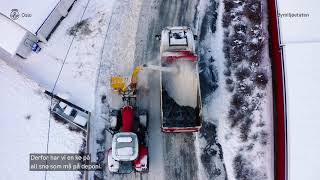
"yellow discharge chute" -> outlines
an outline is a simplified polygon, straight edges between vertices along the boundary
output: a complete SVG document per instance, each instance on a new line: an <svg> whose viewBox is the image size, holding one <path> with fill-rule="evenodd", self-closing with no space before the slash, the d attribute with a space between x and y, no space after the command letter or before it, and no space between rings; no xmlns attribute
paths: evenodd
<svg viewBox="0 0 320 180"><path fill-rule="evenodd" d="M134 70L131 77L131 82L129 82L128 78L119 76L115 76L111 77L111 87L116 91L122 92L126 92L130 90L134 91L136 88L136 84L137 86L139 72L143 69L141 68L143 67L139 66L134 69Z"/></svg>

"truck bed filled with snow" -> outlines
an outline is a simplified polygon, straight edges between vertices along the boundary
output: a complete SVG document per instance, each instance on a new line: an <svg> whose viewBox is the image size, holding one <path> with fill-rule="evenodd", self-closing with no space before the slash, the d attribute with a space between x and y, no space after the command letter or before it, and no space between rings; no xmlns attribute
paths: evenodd
<svg viewBox="0 0 320 180"><path fill-rule="evenodd" d="M162 66L167 67L175 67L178 69L177 72L161 72L162 80L162 101L163 123L163 127L194 127L200 125L200 118L199 114L200 110L200 93L198 87L198 78L196 70L197 68L197 63L185 60L179 60L170 64L166 63L162 63Z"/></svg>

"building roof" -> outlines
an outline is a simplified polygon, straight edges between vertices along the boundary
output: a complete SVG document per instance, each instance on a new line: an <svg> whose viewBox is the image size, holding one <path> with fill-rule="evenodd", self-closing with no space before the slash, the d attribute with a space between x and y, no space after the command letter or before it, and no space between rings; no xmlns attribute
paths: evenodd
<svg viewBox="0 0 320 180"><path fill-rule="evenodd" d="M288 147L288 174L290 180L313 179L320 179L319 173L315 173L315 170L320 169L320 125L319 114L320 93L320 73L319 69L320 65L320 61L317 57L320 50L320 43L305 43L303 44L293 44L287 45L284 49L284 55L286 79L287 114L287 125Z"/></svg>
<svg viewBox="0 0 320 180"><path fill-rule="evenodd" d="M281 38L282 43L305 42L316 41L320 41L320 32L319 34L320 22L319 20L320 16L320 12L319 10L320 4L319 0L307 0L303 1L299 0L278 0L278 10L280 26ZM303 17L288 17L289 13L293 14L308 15Z"/></svg>
<svg viewBox="0 0 320 180"><path fill-rule="evenodd" d="M0 47L4 49L11 54L15 54L17 49L20 44L26 33L26 30L21 27L6 17L0 14Z"/></svg>
<svg viewBox="0 0 320 180"><path fill-rule="evenodd" d="M0 8L0 13L10 18L10 14L12 10L13 9L17 9L19 13L19 18L15 20L14 21L21 26L31 32L35 34L40 27L59 2L61 0L29 0L25 1L19 0L2 0ZM31 14L31 17L22 17L24 12L24 14Z"/></svg>
<svg viewBox="0 0 320 180"><path fill-rule="evenodd" d="M283 45L284 64L287 113L288 167L288 179L292 180L309 179L320 179L320 174L315 172L318 169L320 169L320 141L318 140L320 137L319 105L320 99L320 73L319 69L320 65L319 55L320 49L320 32L319 34L320 23L319 19L320 13L318 10L320 3L318 0L308 0L304 1L296 0L278 0L278 5L281 42ZM308 17L280 17L286 13L299 13L308 14Z"/></svg>

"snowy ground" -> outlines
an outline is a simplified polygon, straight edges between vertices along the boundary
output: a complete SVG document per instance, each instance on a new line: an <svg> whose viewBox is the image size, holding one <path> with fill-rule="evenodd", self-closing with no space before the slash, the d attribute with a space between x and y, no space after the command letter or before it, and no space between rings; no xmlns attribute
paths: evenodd
<svg viewBox="0 0 320 180"><path fill-rule="evenodd" d="M42 90L38 85L7 65L4 61L0 60L0 80L1 84L0 95L1 118L0 137L1 148L0 152L3 156L0 164L1 172L1 179L14 179L37 180L43 180L45 177L45 172L35 172L29 171L29 153L46 153L47 145L47 138L49 114L48 108L50 104L50 100L42 94ZM51 118L51 129L49 145L49 153L78 153L80 147L82 143L82 134L70 131L67 125L59 124ZM48 172L47 179L56 180L64 180L77 179L79 172Z"/></svg>

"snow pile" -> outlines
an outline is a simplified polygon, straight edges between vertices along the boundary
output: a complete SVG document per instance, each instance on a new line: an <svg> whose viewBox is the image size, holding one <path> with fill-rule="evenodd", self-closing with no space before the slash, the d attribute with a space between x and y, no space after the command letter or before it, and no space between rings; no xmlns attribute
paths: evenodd
<svg viewBox="0 0 320 180"><path fill-rule="evenodd" d="M164 86L169 96L173 98L180 106L189 106L195 108L197 105L197 78L194 65L191 61L187 61L181 60L183 61L178 61L170 65L171 66L175 66L179 69L177 73L169 73L163 72L163 78Z"/></svg>

